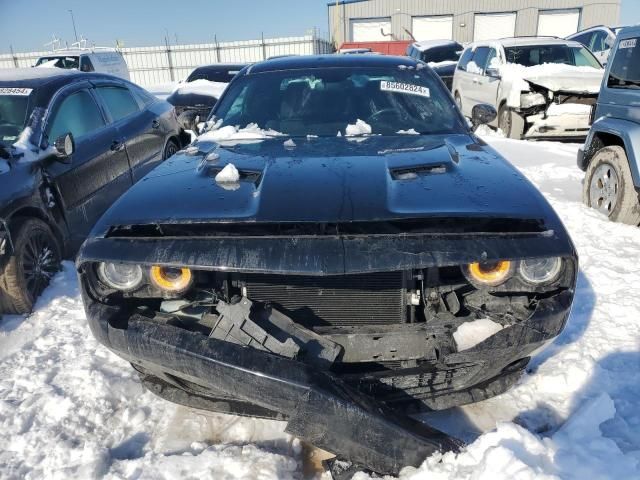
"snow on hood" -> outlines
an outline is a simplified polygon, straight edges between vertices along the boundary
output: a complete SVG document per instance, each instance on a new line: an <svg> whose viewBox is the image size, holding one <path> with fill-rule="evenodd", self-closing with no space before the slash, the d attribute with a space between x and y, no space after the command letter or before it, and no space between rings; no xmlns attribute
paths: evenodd
<svg viewBox="0 0 640 480"><path fill-rule="evenodd" d="M372 133L372 127L364 121L358 118L355 124L348 124L345 130L346 136L350 136L369 135Z"/></svg>
<svg viewBox="0 0 640 480"><path fill-rule="evenodd" d="M605 70L584 66L579 67L562 64L546 64L527 67L517 64L506 64L498 66L501 78L501 88L503 92L508 92L506 96L508 105L515 108L520 107L520 92L531 92L531 83L555 92L561 91L582 94L595 94L599 92Z"/></svg>
<svg viewBox="0 0 640 480"><path fill-rule="evenodd" d="M222 95L228 84L221 82L214 82L204 79L200 79L190 82L178 84L173 93L182 94L194 94L212 97L218 99Z"/></svg>
<svg viewBox="0 0 640 480"><path fill-rule="evenodd" d="M436 62L428 62L429 67L434 68L449 66L456 65L458 62L454 60L444 60L446 61Z"/></svg>
<svg viewBox="0 0 640 480"><path fill-rule="evenodd" d="M262 129L256 124L250 124L243 128L235 126L227 126L219 128L221 121L210 126L210 130L197 137L199 142L211 142L222 143L229 145L240 143L253 143L262 141L273 137L284 136L283 133L270 129Z"/></svg>
<svg viewBox="0 0 640 480"><path fill-rule="evenodd" d="M59 60L57 57L56 59L50 60L41 64L37 65L36 68L58 68L57 65L57 64Z"/></svg>

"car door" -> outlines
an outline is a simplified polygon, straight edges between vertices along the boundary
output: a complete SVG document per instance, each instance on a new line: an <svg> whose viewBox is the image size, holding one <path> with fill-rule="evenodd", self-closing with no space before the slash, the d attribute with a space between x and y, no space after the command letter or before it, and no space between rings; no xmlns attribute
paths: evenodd
<svg viewBox="0 0 640 480"><path fill-rule="evenodd" d="M481 103L487 103L483 101L485 84L484 79L485 69L490 52L492 49L487 46L480 46L475 49L473 57L467 66L467 71L470 78L470 84L467 89L466 102L466 109L468 109L468 115L470 115L473 107L474 106Z"/></svg>
<svg viewBox="0 0 640 480"><path fill-rule="evenodd" d="M134 182L136 182L157 165L162 159L164 144L164 132L159 118L149 109L140 103L125 84L101 83L95 85L95 90L108 113L109 119L117 130L124 143L128 156Z"/></svg>
<svg viewBox="0 0 640 480"><path fill-rule="evenodd" d="M468 48L463 53L459 61L454 74L453 89L454 94L459 101L462 113L467 116L470 116L471 112L469 107L470 103L469 95L472 84L473 75L467 71L468 66L474 54L473 48Z"/></svg>
<svg viewBox="0 0 640 480"><path fill-rule="evenodd" d="M498 88L500 84L500 79L497 71L502 63L502 61L495 48L490 48L482 69L482 74L477 77L476 90L476 99L477 103L483 103L491 105L498 109L497 100Z"/></svg>
<svg viewBox="0 0 640 480"><path fill-rule="evenodd" d="M75 146L73 154L63 162L54 160L46 166L45 171L51 179L58 193L69 229L73 246L78 247L97 220L114 201L132 185L131 176L124 145L119 141L118 132L108 123L104 113L99 107L88 83L61 92L56 96L51 107L51 114L46 121L45 130L50 146L58 138L68 133L73 135Z"/></svg>

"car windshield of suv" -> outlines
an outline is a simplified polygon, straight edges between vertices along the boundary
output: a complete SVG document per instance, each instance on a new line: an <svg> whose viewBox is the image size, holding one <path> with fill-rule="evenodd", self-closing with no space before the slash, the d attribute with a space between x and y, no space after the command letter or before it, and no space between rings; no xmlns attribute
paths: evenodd
<svg viewBox="0 0 640 480"><path fill-rule="evenodd" d="M429 49L421 53L421 60L428 63L438 63L448 61L458 61L462 47L457 45L451 45L453 46L439 47Z"/></svg>
<svg viewBox="0 0 640 480"><path fill-rule="evenodd" d="M222 69L199 69L194 71L187 79L187 83L202 79L214 82L229 83L242 68L242 65L237 67L233 67Z"/></svg>
<svg viewBox="0 0 640 480"><path fill-rule="evenodd" d="M25 127L29 112L29 97L30 89L12 88L6 88L0 87L0 143L6 146L12 144L17 141L20 134Z"/></svg>
<svg viewBox="0 0 640 480"><path fill-rule="evenodd" d="M435 134L461 133L467 130L451 99L435 75L429 69L400 66L381 68L346 68L342 67L279 71L246 75L231 84L215 109L214 116L218 127L231 126L242 128L254 124L263 129L273 130L289 136L319 136L358 135Z"/></svg>
<svg viewBox="0 0 640 480"><path fill-rule="evenodd" d="M575 66L587 66L599 69L603 68L600 63L589 50L583 47L566 45L558 44L560 45L524 46L505 47L506 59L508 63L518 64L527 67L545 64L549 63L554 64L565 64Z"/></svg>
<svg viewBox="0 0 640 480"><path fill-rule="evenodd" d="M36 66L49 67L54 68L52 67L67 69L79 69L79 56L49 56L47 57L42 57L37 61Z"/></svg>

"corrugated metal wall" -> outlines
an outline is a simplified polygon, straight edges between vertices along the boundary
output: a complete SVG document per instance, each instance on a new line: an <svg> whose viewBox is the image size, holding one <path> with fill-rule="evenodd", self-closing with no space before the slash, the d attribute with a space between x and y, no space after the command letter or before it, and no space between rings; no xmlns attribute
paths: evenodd
<svg viewBox="0 0 640 480"><path fill-rule="evenodd" d="M350 19L391 17L392 33L396 40L411 39L405 30L412 31L412 17L434 15L454 15L453 24L453 38L460 42L469 42L473 40L474 26L474 13L517 12L516 36L532 36L537 34L538 20L538 12L542 10L573 9L577 8L581 10L580 29L596 25L617 25L619 20L621 0L368 0L329 6L329 30L335 43L339 44L350 39Z"/></svg>
<svg viewBox="0 0 640 480"><path fill-rule="evenodd" d="M183 79L195 68L202 65L218 63L246 63L259 61L270 57L282 55L298 55L332 53L332 46L329 41L312 35L297 37L269 38L256 40L225 42L206 44L160 46L124 48L120 49L128 66L132 81L144 86L149 86ZM40 56L51 55L50 51L0 55L0 68L32 67Z"/></svg>

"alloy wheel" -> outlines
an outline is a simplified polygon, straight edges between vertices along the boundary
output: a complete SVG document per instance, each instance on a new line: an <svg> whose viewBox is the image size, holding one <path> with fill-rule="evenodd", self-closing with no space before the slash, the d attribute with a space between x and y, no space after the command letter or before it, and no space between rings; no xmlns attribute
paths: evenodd
<svg viewBox="0 0 640 480"><path fill-rule="evenodd" d="M618 202L619 194L619 178L613 166L607 163L598 166L595 170L590 183L590 205L594 208L608 216L612 214Z"/></svg>

